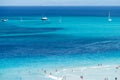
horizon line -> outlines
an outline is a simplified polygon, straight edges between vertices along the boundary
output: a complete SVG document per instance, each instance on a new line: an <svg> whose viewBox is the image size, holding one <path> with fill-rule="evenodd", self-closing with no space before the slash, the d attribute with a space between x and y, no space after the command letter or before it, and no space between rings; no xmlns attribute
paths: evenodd
<svg viewBox="0 0 120 80"><path fill-rule="evenodd" d="M117 5L102 5L104 6L98 5L70 5L72 6L68 5L70 6L66 5L46 5L48 6L44 5L0 5L0 7L4 6L2 7L8 7L6 6L11 7L48 7L46 6L51 7L120 7L120 4L119 6Z"/></svg>

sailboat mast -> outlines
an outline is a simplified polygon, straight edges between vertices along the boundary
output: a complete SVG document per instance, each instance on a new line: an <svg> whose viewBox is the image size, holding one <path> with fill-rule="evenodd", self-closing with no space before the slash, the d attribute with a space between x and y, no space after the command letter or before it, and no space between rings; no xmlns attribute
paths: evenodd
<svg viewBox="0 0 120 80"><path fill-rule="evenodd" d="M112 21L110 12L109 11L108 17L108 21L111 22Z"/></svg>
<svg viewBox="0 0 120 80"><path fill-rule="evenodd" d="M110 11L109 14L108 18L110 19Z"/></svg>

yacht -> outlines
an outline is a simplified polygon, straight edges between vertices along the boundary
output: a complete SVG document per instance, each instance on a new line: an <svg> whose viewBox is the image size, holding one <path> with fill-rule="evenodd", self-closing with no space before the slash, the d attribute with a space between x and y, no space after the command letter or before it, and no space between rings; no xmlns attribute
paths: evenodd
<svg viewBox="0 0 120 80"><path fill-rule="evenodd" d="M46 17L42 17L41 20L48 20L48 18Z"/></svg>
<svg viewBox="0 0 120 80"><path fill-rule="evenodd" d="M109 11L108 20L110 23L112 21L111 16Z"/></svg>

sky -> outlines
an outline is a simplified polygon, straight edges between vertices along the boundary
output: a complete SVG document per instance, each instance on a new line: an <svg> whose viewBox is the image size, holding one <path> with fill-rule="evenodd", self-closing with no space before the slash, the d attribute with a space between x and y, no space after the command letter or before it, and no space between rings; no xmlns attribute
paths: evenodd
<svg viewBox="0 0 120 80"><path fill-rule="evenodd" d="M0 6L120 6L120 0L0 0Z"/></svg>

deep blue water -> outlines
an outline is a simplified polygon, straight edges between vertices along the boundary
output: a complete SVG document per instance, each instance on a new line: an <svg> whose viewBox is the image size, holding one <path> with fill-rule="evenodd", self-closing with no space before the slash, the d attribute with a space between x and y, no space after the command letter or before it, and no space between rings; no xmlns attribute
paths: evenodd
<svg viewBox="0 0 120 80"><path fill-rule="evenodd" d="M86 6L80 6L82 7L78 6L75 7L71 6L72 7L68 6L62 6L64 7L56 6L57 7L53 6L30 6L32 7L28 6L29 7L22 6L24 7L16 6L17 7L13 6L12 7L10 6L2 6L4 7L0 7L0 16L107 16L109 11L110 11L112 16L120 16L120 7L118 6L88 6L84 7Z"/></svg>

